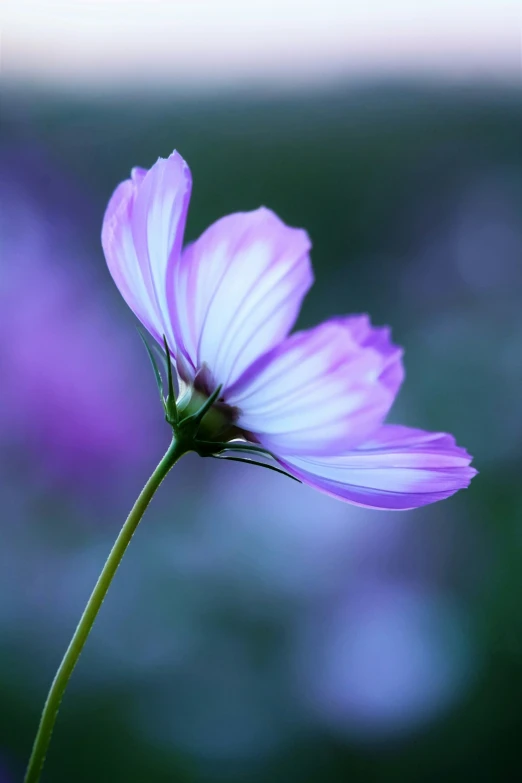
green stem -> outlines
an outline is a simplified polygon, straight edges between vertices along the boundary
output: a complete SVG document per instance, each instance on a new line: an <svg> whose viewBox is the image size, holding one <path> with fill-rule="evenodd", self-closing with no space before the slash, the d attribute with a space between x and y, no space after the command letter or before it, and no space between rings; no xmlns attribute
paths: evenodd
<svg viewBox="0 0 522 783"><path fill-rule="evenodd" d="M168 450L149 479L135 503L117 538L90 597L51 686L42 714L25 777L25 783L38 783L41 773L64 692L119 565L135 531L157 489L171 468L188 449L174 438Z"/></svg>

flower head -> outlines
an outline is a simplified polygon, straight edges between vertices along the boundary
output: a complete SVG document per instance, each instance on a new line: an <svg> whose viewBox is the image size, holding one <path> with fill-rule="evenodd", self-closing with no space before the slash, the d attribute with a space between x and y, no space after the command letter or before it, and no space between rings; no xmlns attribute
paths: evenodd
<svg viewBox="0 0 522 783"><path fill-rule="evenodd" d="M102 242L110 272L128 305L159 344L166 340L179 377L190 390L177 405L202 424L204 441L216 444L207 453L223 453L226 445L267 452L292 476L322 491L352 503L376 508L409 509L442 499L467 486L476 471L468 465L472 459L449 435L383 424L403 380L402 351L391 342L388 328L374 328L366 315L332 319L317 327L289 335L313 278L309 254L311 243L305 231L288 227L267 208L226 216L209 227L196 242L181 248L192 184L189 167L176 151L167 160L161 159L148 171L133 168L130 179L120 184L111 198L103 221ZM193 413L201 403L206 416L202 421Z"/></svg>

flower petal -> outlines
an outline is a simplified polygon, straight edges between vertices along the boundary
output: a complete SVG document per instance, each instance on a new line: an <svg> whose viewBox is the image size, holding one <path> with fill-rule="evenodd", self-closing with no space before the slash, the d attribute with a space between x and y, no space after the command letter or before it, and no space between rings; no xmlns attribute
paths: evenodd
<svg viewBox="0 0 522 783"><path fill-rule="evenodd" d="M237 425L252 435L268 449L278 454L329 454L336 451L345 451L359 444L378 428L391 407L403 376L401 349L391 344L386 333L372 329L366 317L331 320L311 330L294 334L271 352L260 358L226 394L226 402L240 411Z"/></svg>
<svg viewBox="0 0 522 783"><path fill-rule="evenodd" d="M457 491L468 486L476 470L470 466L471 457L465 450L457 446L453 437L444 433L433 433L396 425L385 425L368 441L354 450L339 456L309 457L284 457L279 460L283 467L304 482L317 489L338 498L358 505L381 509L400 510L411 509L449 497Z"/></svg>
<svg viewBox="0 0 522 783"><path fill-rule="evenodd" d="M185 355L192 365L194 373L206 366L211 376L211 384L229 386L260 356L284 339L295 322L302 300L313 281L309 257L310 241L305 231L287 227L271 210L261 208L253 212L232 214L216 222L194 243L186 248L174 272L174 285L177 328Z"/></svg>
<svg viewBox="0 0 522 783"><path fill-rule="evenodd" d="M389 327L373 327L368 315L363 314L346 317L341 320L350 331L352 338L363 348L368 348L376 350L381 354L383 361L383 369L379 377L380 382L386 384L390 389L396 395L404 379L404 370L402 362L397 360L402 356L403 351L391 342L391 331Z"/></svg>
<svg viewBox="0 0 522 783"><path fill-rule="evenodd" d="M175 340L170 309L173 303L172 286L172 269L180 254L191 188L191 176L188 166L178 153L174 152L168 159L159 159L149 171L137 168L132 170L132 177L118 186L110 201L105 214L102 231L102 244L110 272L125 300L143 324L160 343L165 333L173 349Z"/></svg>

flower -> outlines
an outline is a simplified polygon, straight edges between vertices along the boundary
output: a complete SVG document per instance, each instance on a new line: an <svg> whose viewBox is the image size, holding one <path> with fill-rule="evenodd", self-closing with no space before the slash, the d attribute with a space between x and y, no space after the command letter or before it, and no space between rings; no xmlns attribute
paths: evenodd
<svg viewBox="0 0 522 783"><path fill-rule="evenodd" d="M386 509L410 509L448 497L468 485L476 471L469 466L471 458L450 435L383 423L403 380L402 350L391 343L389 328L374 328L366 315L332 319L312 329L289 335L313 279L309 253L311 245L307 232L287 226L267 208L225 216L209 227L197 241L181 249L191 189L191 174L187 164L176 151L167 159L161 159L148 171L137 167L116 189L107 207L102 230L102 242L109 269L127 304L159 344L165 337L179 376L190 389L191 399L208 399L219 388L219 398L213 407L204 437L230 441L239 437L267 451L290 475L330 495L363 506Z"/></svg>
<svg viewBox="0 0 522 783"><path fill-rule="evenodd" d="M360 740L391 738L420 728L462 698L478 673L477 657L462 608L447 599L431 586L373 577L350 585L349 593L344 592L327 602L317 602L314 611L298 619L293 655L298 696L309 717L329 726L336 731Z"/></svg>

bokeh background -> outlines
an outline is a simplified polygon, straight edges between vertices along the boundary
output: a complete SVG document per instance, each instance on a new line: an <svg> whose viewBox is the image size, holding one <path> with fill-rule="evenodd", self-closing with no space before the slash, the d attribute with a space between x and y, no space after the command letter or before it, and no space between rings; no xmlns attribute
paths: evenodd
<svg viewBox="0 0 522 783"><path fill-rule="evenodd" d="M20 782L47 688L102 563L134 498L169 441L151 371L133 322L106 270L99 239L103 211L113 189L134 165L148 166L177 147L190 164L195 181L186 237L193 240L212 221L229 212L269 205L289 224L306 227L312 237L316 282L298 322L303 328L335 314L369 311L375 324L391 324L396 341L405 346L406 380L392 418L415 427L449 431L473 454L480 473L468 490L438 505L413 512L386 514L345 505L262 470L188 457L170 475L134 539L64 700L43 780L49 783L367 783L519 779L522 712L522 131L519 7L517 2L372 0L364 5L346 2L36 2L4 0L2 9L0 165L0 782Z"/></svg>

